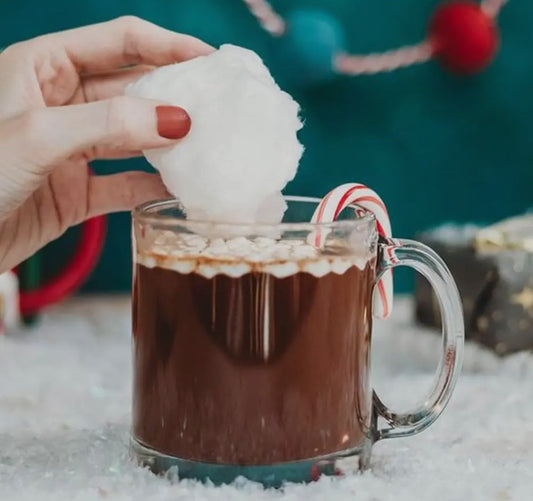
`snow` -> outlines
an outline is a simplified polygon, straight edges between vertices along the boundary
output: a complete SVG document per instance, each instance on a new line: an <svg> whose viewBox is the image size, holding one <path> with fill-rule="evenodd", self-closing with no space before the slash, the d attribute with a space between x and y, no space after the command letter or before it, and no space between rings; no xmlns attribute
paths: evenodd
<svg viewBox="0 0 533 501"><path fill-rule="evenodd" d="M220 488L156 476L130 462L127 452L131 380L128 299L120 297L76 299L51 311L37 328L0 338L0 500L149 500L307 500L412 501L416 499L506 501L531 499L533 484L533 354L523 353L501 360L475 345L467 345L464 370L452 401L439 421L428 430L415 437L383 441L375 445L371 471L339 479L326 477L310 485L290 485L281 490L264 490L257 485L244 482ZM428 389L440 347L440 338L433 333L414 328L410 322L412 306L408 299L397 300L392 320L377 322L374 335L373 376L374 386L386 402L397 409L413 404Z"/></svg>

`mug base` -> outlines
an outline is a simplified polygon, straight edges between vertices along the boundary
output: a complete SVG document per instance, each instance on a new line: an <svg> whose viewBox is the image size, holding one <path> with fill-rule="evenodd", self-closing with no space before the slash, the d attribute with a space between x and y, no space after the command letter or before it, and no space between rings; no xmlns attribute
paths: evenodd
<svg viewBox="0 0 533 501"><path fill-rule="evenodd" d="M240 477L262 484L264 487L279 488L285 483L305 483L315 481L322 475L331 476L341 476L349 472L358 471L367 467L369 447L364 444L355 448L330 455L303 460L269 465L243 465L210 463L191 460L167 455L159 452L143 444L132 436L130 440L130 455L134 461L143 466L148 467L154 474L172 476L179 479L192 479L204 482L209 481L215 485L230 484Z"/></svg>

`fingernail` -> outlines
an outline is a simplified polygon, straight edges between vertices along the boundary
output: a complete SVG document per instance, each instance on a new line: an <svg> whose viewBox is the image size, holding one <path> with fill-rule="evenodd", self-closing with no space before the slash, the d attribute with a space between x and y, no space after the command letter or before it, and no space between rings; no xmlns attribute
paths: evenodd
<svg viewBox="0 0 533 501"><path fill-rule="evenodd" d="M187 135L191 127L191 119L187 112L181 108L173 106L156 106L157 122L157 128L159 136L169 139L180 139Z"/></svg>

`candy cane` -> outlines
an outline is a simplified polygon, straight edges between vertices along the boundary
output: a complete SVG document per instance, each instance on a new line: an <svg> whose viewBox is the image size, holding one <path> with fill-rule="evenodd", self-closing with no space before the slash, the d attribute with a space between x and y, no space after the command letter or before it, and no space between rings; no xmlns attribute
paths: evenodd
<svg viewBox="0 0 533 501"><path fill-rule="evenodd" d="M391 238L391 224L385 204L375 192L364 185L356 183L348 183L335 188L326 195L319 204L312 218L312 223L323 223L335 221L343 210L350 205L355 205L356 215L362 215L368 213L374 214L376 219L376 227L379 234L386 238ZM388 318L392 310L393 298L393 288L392 271L387 271L378 282L376 291L373 300L373 314L379 318ZM323 230L314 232L312 237L315 247L322 248L325 242L327 233Z"/></svg>

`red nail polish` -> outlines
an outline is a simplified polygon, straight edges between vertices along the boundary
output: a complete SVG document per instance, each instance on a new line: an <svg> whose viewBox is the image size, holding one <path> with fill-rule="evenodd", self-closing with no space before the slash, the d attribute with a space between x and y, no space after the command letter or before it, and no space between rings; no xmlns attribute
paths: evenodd
<svg viewBox="0 0 533 501"><path fill-rule="evenodd" d="M156 106L157 122L157 126L158 134L162 137L170 139L180 139L187 135L191 127L191 119L187 112L181 108L173 106Z"/></svg>

